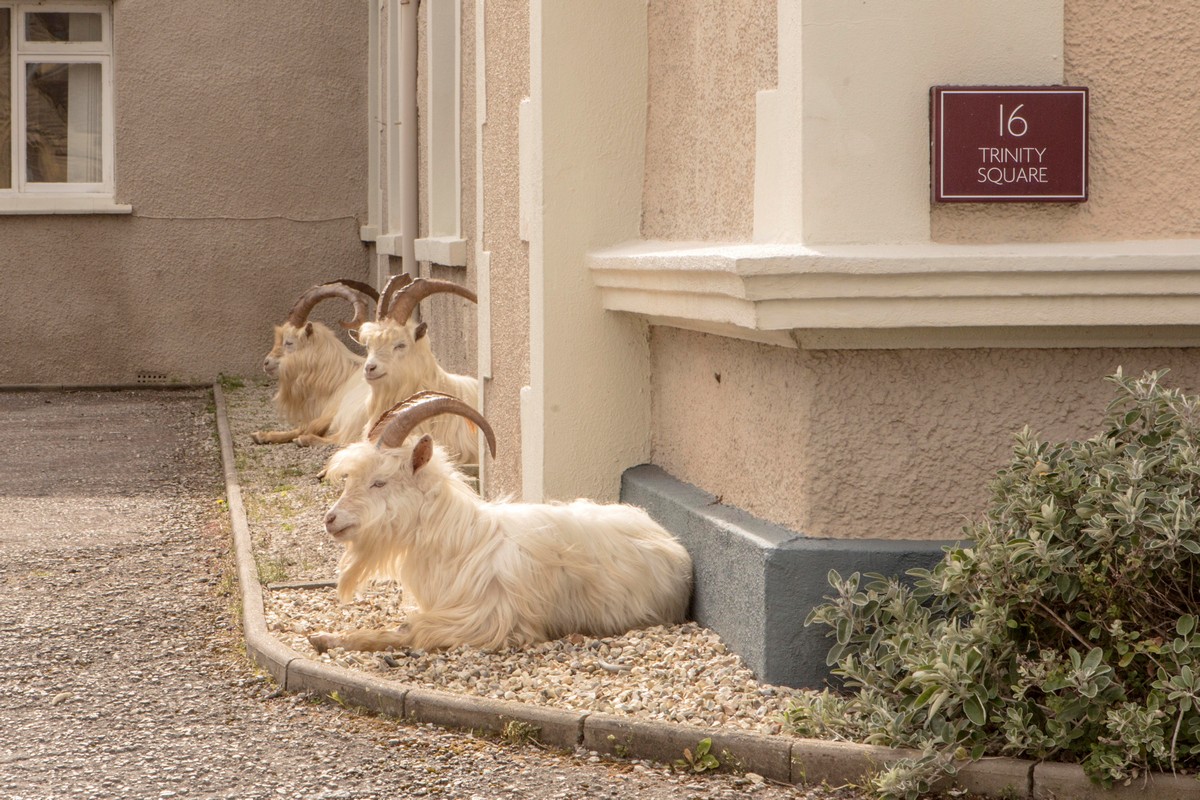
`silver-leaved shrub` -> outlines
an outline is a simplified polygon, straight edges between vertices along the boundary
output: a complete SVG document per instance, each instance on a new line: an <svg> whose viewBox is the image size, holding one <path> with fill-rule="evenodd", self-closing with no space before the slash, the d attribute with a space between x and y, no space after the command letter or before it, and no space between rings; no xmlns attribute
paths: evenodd
<svg viewBox="0 0 1200 800"><path fill-rule="evenodd" d="M1119 372L1108 379L1118 388L1100 433L1087 441L1053 444L1041 441L1027 428L1017 436L1012 461L994 479L992 504L980 520L963 529L973 546L951 549L934 569L913 571L911 585L877 575L828 576L835 595L810 615L809 622L828 625L835 640L827 660L845 688L799 700L788 716L795 733L920 749L924 756L901 762L876 777L875 790L887 798L919 798L963 760L989 754L1080 763L1099 784L1128 783L1147 770L1200 770L1200 398L1161 386L1162 371L1130 379Z"/></svg>

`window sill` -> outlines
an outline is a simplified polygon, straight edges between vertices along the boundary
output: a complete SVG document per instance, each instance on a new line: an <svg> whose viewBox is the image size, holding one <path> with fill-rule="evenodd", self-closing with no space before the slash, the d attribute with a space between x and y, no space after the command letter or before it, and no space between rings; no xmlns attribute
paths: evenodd
<svg viewBox="0 0 1200 800"><path fill-rule="evenodd" d="M111 195L73 194L0 195L0 215L132 214L132 205L117 204Z"/></svg>
<svg viewBox="0 0 1200 800"><path fill-rule="evenodd" d="M638 241L589 254L588 265L606 309L639 314L653 323L795 348L1024 347L1127 347L1200 345L1200 240L989 245L910 244L813 247L764 244L720 244Z"/></svg>
<svg viewBox="0 0 1200 800"><path fill-rule="evenodd" d="M465 239L454 237L429 237L414 239L413 244L415 261L429 262L443 266L465 267L467 263L467 243ZM403 243L403 234L376 235L375 241L376 249L379 254L400 256Z"/></svg>
<svg viewBox="0 0 1200 800"><path fill-rule="evenodd" d="M430 237L415 240L414 245L415 257L416 261L425 261L444 266L467 266L467 244L465 239L454 237Z"/></svg>

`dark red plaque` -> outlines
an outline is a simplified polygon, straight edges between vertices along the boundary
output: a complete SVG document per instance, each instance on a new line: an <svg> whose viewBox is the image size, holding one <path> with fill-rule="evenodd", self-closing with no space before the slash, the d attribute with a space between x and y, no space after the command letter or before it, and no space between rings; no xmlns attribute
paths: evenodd
<svg viewBox="0 0 1200 800"><path fill-rule="evenodd" d="M932 193L934 202L1083 202L1087 200L1088 154L1088 91L1086 87L942 87L931 88L932 165Z"/></svg>

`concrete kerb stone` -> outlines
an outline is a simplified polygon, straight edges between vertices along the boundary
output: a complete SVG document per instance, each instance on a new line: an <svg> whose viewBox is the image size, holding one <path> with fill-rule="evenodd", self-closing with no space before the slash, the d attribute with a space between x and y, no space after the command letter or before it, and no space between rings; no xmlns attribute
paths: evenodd
<svg viewBox="0 0 1200 800"><path fill-rule="evenodd" d="M779 782L791 782L791 760L793 740L789 737L773 736L744 732L713 730L680 724L635 719L602 713L593 713L586 716L583 727L583 745L586 749L621 757L645 758L663 763L673 763L684 758L685 748L695 754L698 744L705 739L711 739L710 753L726 768L755 773Z"/></svg>
<svg viewBox="0 0 1200 800"><path fill-rule="evenodd" d="M305 693L329 697L342 704L359 706L375 712L403 719L406 712L406 696L411 690L406 686L346 669L313 661L299 656L289 663L284 688L288 692Z"/></svg>
<svg viewBox="0 0 1200 800"><path fill-rule="evenodd" d="M822 740L797 739L793 743L791 783L823 783L831 786L864 785L876 774L902 759L920 757L920 751ZM1034 762L1000 757L987 757L978 761L960 763L955 776L939 782L935 789L942 791L957 788L980 796L1002 798L1031 797Z"/></svg>
<svg viewBox="0 0 1200 800"><path fill-rule="evenodd" d="M1033 794L1035 762L1003 757L986 757L974 762L967 762L960 765L954 780L955 785L971 793L988 797L1029 797ZM1089 781L1088 787L1096 788Z"/></svg>
<svg viewBox="0 0 1200 800"><path fill-rule="evenodd" d="M253 663L270 674L281 687L287 687L288 673L292 663L303 658L300 655L264 632L253 632L245 628L245 638L247 653Z"/></svg>
<svg viewBox="0 0 1200 800"><path fill-rule="evenodd" d="M854 785L863 785L874 775L900 759L917 757L920 752L846 742L806 739L795 739L792 746L788 781L799 784L827 784L831 786Z"/></svg>
<svg viewBox="0 0 1200 800"><path fill-rule="evenodd" d="M227 500L234 543L235 558L242 595L243 630L248 654L253 662L271 674L277 683L285 687L288 666L299 654L286 647L269 635L264 616L261 586L258 579L257 567L253 554L252 542L236 472L231 433L229 429L225 401L220 385L214 383L213 389Z"/></svg>
<svg viewBox="0 0 1200 800"><path fill-rule="evenodd" d="M1125 785L1118 785L1108 789L1102 789L1088 779L1079 765L1059 763L1041 763L1034 766L1032 797L1036 800L1089 800L1100 797L1110 800L1128 800L1152 798L1152 800L1197 800L1200 796L1200 785L1195 776L1180 776L1163 773L1150 773Z"/></svg>
<svg viewBox="0 0 1200 800"><path fill-rule="evenodd" d="M406 693L405 716L410 720L434 724L443 727L484 732L516 738L529 738L549 746L572 750L583 741L584 713L514 702L472 697L425 689L413 688ZM517 727L510 728L510 723L520 723Z"/></svg>
<svg viewBox="0 0 1200 800"><path fill-rule="evenodd" d="M248 655L258 665L267 671L285 691L337 696L345 702L402 719L460 729L505 734L510 722L524 723L542 744L570 749L576 746L624 758L642 758L670 764L682 758L685 747L693 751L703 738L712 738L712 753L727 766L756 773L767 779L797 784L864 785L870 777L897 760L915 756L916 752L875 746L732 731L712 731L698 727L594 713L576 712L407 687L308 659L272 637L266 627L261 587L236 471L224 397L219 383L212 385L243 608L243 621ZM1017 796L1045 800L1153 798L1157 800L1200 800L1200 784L1194 777L1152 773L1143 780L1105 790L1091 781L1078 765L990 757L961 766L953 784L979 795L1002 798Z"/></svg>

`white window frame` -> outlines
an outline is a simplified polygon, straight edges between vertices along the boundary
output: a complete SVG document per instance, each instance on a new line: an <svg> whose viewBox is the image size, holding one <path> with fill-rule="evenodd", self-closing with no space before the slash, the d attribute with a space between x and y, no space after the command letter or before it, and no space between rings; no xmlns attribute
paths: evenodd
<svg viewBox="0 0 1200 800"><path fill-rule="evenodd" d="M4 110L11 118L11 162L13 171L11 188L0 188L0 214L115 213L130 213L132 208L114 203L115 117L115 100L113 70L113 21L112 3L108 0L65 0L47 3L0 1L0 8L9 10L11 16L10 59L12 107ZM101 180L97 182L38 182L27 180L26 69L29 63L93 63L99 65L101 73ZM101 36L98 42L32 42L25 39L26 15L32 13L80 13L99 14L101 18Z"/></svg>
<svg viewBox="0 0 1200 800"><path fill-rule="evenodd" d="M426 143L427 150L425 184L427 188L428 235L414 242L416 260L447 266L467 266L467 248L461 229L461 6L457 0L427 4L427 120Z"/></svg>

